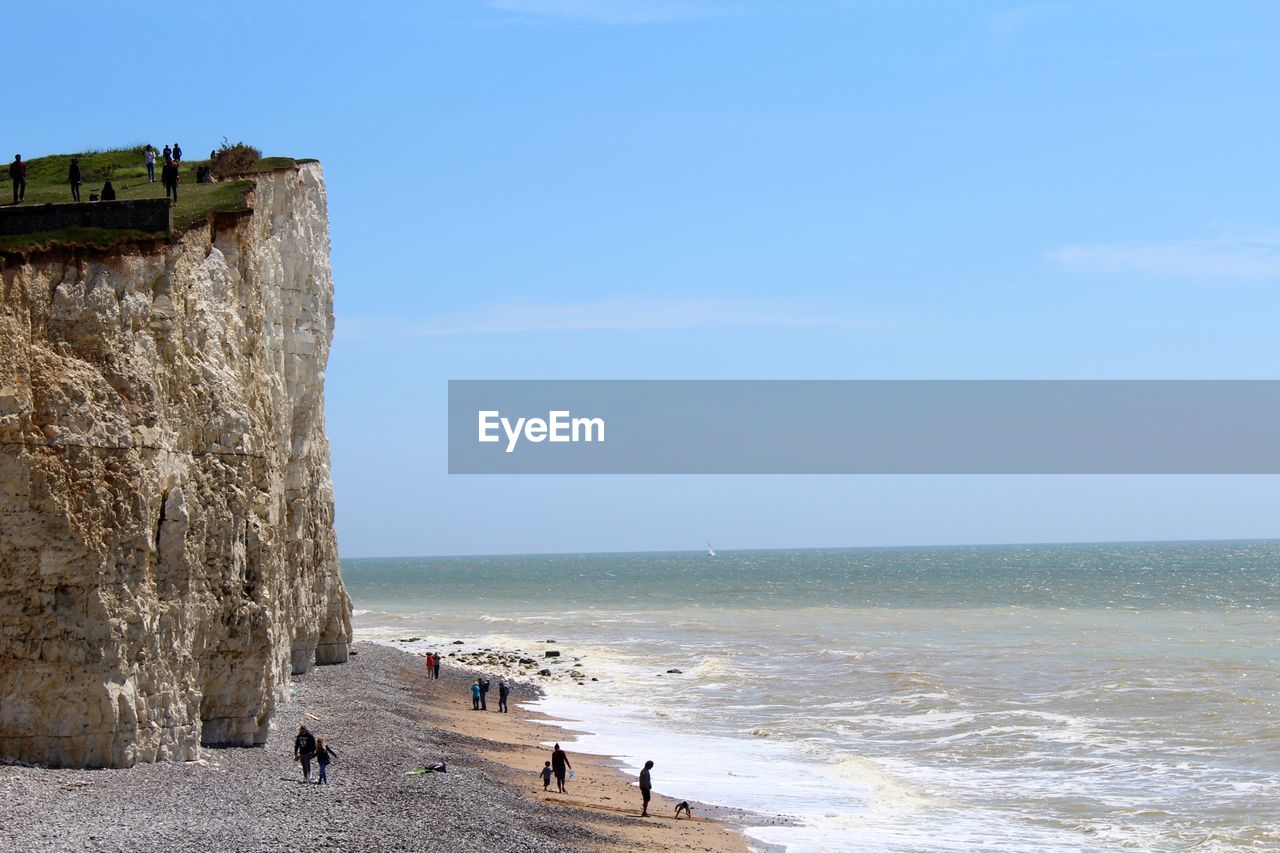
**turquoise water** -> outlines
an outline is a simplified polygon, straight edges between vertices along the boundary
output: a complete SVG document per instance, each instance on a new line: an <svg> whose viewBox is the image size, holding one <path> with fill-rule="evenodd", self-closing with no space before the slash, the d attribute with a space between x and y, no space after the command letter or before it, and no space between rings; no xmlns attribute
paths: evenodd
<svg viewBox="0 0 1280 853"><path fill-rule="evenodd" d="M530 645L552 637L600 681L581 686L557 682L548 693L547 708L583 721L594 734L579 745L639 763L642 755L658 760L658 790L796 816L800 827L753 829L752 836L800 850L874 849L1254 849L1280 847L1280 542L1146 544L873 549L590 555L344 561L344 574L356 608L357 637L385 639L415 635L438 647L459 638L469 647Z"/></svg>

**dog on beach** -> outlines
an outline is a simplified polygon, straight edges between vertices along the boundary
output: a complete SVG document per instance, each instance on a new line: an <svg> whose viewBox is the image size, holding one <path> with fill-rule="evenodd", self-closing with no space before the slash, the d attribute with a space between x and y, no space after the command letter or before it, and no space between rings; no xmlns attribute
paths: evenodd
<svg viewBox="0 0 1280 853"><path fill-rule="evenodd" d="M679 820L682 812L690 819L692 819L692 815L691 808L688 801L683 801L675 806L675 819Z"/></svg>

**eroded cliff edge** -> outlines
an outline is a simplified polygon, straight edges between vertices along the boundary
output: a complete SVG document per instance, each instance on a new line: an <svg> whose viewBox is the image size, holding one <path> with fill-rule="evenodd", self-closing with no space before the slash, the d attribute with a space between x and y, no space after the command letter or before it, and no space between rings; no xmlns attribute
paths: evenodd
<svg viewBox="0 0 1280 853"><path fill-rule="evenodd" d="M323 402L324 373L334 326L325 187L318 163L256 175L247 214L223 218L155 248L41 255L4 265L0 301L0 760L80 767L127 766L136 762L194 758L201 744L261 744L290 673L347 660L351 605L340 578Z"/></svg>

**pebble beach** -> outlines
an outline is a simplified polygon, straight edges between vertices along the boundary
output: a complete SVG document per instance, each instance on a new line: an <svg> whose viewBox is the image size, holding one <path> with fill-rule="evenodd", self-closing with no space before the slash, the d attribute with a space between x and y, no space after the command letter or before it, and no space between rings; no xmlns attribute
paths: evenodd
<svg viewBox="0 0 1280 853"><path fill-rule="evenodd" d="M517 682L512 692L512 714L471 713L467 689L476 672L447 665L438 680L426 680L421 657L370 643L358 643L350 664L318 668L292 680L288 699L276 711L268 744L261 748L203 749L200 761L141 765L121 770L53 770L20 766L0 766L0 850L276 850L315 846L353 850L504 850L545 851L639 849L747 850L744 837L702 811L697 821L673 821L665 801L653 810L663 817L640 820L631 782L600 756L573 756L577 777L568 797L544 794L535 772L555 729L529 720L518 704L537 697L535 687ZM330 785L305 784L292 755L294 733L302 723L327 741L339 756L329 769ZM448 772L410 775L406 772L436 762L444 762Z"/></svg>

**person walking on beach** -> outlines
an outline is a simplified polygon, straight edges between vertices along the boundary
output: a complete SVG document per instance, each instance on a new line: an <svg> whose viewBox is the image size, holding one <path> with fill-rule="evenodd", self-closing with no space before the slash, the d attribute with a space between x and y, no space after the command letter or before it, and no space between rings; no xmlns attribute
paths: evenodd
<svg viewBox="0 0 1280 853"><path fill-rule="evenodd" d="M566 773L571 767L567 754L561 747L559 743L556 743L553 750L551 760L552 769L556 779L559 793L567 793L565 785Z"/></svg>
<svg viewBox="0 0 1280 853"><path fill-rule="evenodd" d="M654 765L653 761L649 760L645 764L639 775L639 786L642 798L642 812L641 817L648 817L647 811L651 796L652 785L650 772Z"/></svg>
<svg viewBox="0 0 1280 853"><path fill-rule="evenodd" d="M295 761L301 761L304 778L304 783L309 781L311 765L311 760L315 757L317 745L316 739L303 724L299 729L298 734L295 739Z"/></svg>
<svg viewBox="0 0 1280 853"><path fill-rule="evenodd" d="M9 168L9 173L13 186L13 205L25 200L26 176L27 172L26 165L22 160L21 155L16 155Z"/></svg>
<svg viewBox="0 0 1280 853"><path fill-rule="evenodd" d="M510 686L505 679L500 679L498 688L499 692L499 711L503 713L508 713L508 699L510 691Z"/></svg>
<svg viewBox="0 0 1280 853"><path fill-rule="evenodd" d="M482 696L479 680L471 685L471 693L473 704L472 710L481 710L480 704Z"/></svg>
<svg viewBox="0 0 1280 853"><path fill-rule="evenodd" d="M425 664L427 672L427 677L431 679L435 661L435 655L433 652L429 652L426 656L425 660Z"/></svg>
<svg viewBox="0 0 1280 853"><path fill-rule="evenodd" d="M145 147L144 154L144 160L148 176L148 182L155 183L155 172L156 150L149 144Z"/></svg>
<svg viewBox="0 0 1280 853"><path fill-rule="evenodd" d="M490 683L487 679L481 678L476 680L480 688L480 710L487 711L487 694L490 688Z"/></svg>
<svg viewBox="0 0 1280 853"><path fill-rule="evenodd" d="M439 680L441 663L441 655L437 652L435 655L433 670L433 677Z"/></svg>
<svg viewBox="0 0 1280 853"><path fill-rule="evenodd" d="M319 775L317 784L327 784L327 767L337 755L326 743L322 737L316 740L316 758L319 769Z"/></svg>
<svg viewBox="0 0 1280 853"><path fill-rule="evenodd" d="M177 205L178 201L179 168L176 162L172 161L168 161L162 168L162 182L164 186L166 194L166 199L171 198L174 205Z"/></svg>
<svg viewBox="0 0 1280 853"><path fill-rule="evenodd" d="M540 772L544 788L544 792L548 792L552 774L551 761L546 761L543 768Z"/></svg>
<svg viewBox="0 0 1280 853"><path fill-rule="evenodd" d="M78 158L72 158L69 168L68 177L68 183L70 184L73 202L81 202L80 192L81 178L81 171Z"/></svg>

